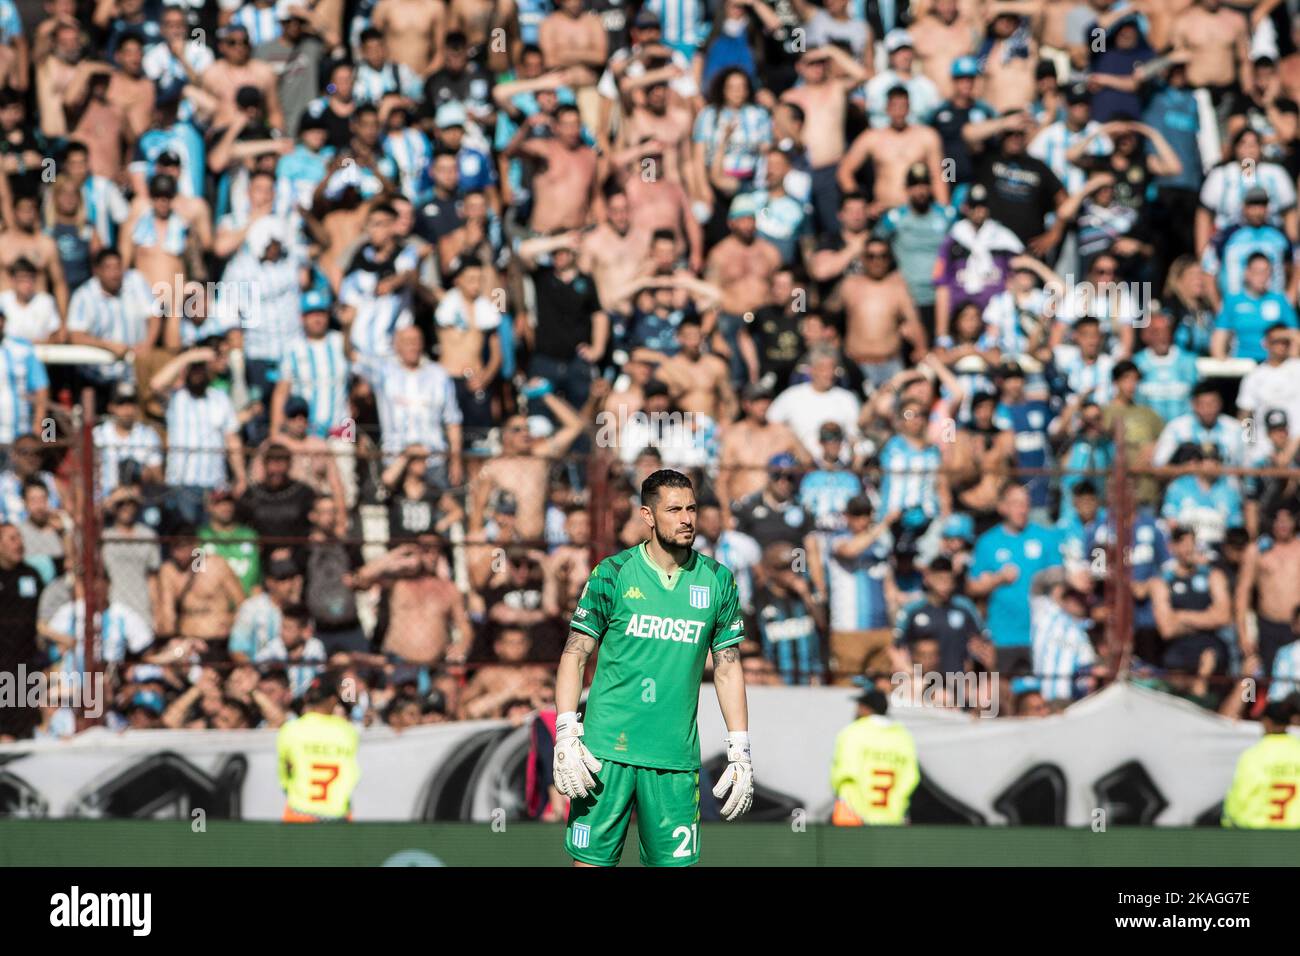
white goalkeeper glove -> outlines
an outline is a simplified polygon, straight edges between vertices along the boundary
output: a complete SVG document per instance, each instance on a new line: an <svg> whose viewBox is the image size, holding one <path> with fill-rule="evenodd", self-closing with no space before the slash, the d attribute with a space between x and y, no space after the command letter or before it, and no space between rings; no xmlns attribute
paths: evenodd
<svg viewBox="0 0 1300 956"><path fill-rule="evenodd" d="M592 774L601 770L603 764L592 755L582 742L583 728L575 711L558 715L556 723L556 741L554 755L553 777L555 786L561 793L570 799L588 796L589 789L594 788L595 780Z"/></svg>
<svg viewBox="0 0 1300 956"><path fill-rule="evenodd" d="M727 738L727 753L728 765L713 791L714 796L721 800L725 794L727 798L720 811L724 820L732 821L748 811L752 803L754 780L749 736L748 732L730 732Z"/></svg>

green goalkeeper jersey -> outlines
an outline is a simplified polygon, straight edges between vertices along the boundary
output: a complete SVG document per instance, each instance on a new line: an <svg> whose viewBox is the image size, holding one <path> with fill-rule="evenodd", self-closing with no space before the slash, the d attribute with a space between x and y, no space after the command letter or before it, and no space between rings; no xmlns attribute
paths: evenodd
<svg viewBox="0 0 1300 956"><path fill-rule="evenodd" d="M700 766L697 714L700 687L707 654L739 643L744 636L736 586L731 572L713 559L693 551L686 564L670 576L653 563L643 543L602 560L593 571L574 612L570 628L600 641L596 672L584 714L585 744L595 756L622 764L666 770L697 770Z"/></svg>

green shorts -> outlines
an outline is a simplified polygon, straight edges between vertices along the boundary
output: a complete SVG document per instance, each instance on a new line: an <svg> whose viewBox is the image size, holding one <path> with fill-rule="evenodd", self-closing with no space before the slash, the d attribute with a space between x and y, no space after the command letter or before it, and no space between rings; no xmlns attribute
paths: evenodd
<svg viewBox="0 0 1300 956"><path fill-rule="evenodd" d="M576 861L599 866L616 866L621 858L633 809L636 809L641 861L644 866L690 866L699 861L699 772L664 770L631 766L604 759L602 769L596 773L596 787L587 797L571 800L566 837L566 850Z"/></svg>

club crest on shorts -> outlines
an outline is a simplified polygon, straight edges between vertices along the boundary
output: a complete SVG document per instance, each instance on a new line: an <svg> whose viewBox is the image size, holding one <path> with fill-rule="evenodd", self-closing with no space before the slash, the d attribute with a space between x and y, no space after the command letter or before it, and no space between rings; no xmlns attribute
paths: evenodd
<svg viewBox="0 0 1300 956"><path fill-rule="evenodd" d="M575 848L582 849L588 848L590 843L590 825L579 823L574 823L571 828L572 833L571 835L572 843Z"/></svg>
<svg viewBox="0 0 1300 956"><path fill-rule="evenodd" d="M709 607L710 599L709 588L706 586L690 586L689 591L689 598L690 606L694 608L704 609Z"/></svg>

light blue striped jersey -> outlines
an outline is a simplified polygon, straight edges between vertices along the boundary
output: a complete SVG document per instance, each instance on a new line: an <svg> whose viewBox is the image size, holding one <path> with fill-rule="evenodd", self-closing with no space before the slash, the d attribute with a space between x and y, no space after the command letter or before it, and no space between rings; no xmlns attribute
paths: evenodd
<svg viewBox="0 0 1300 956"><path fill-rule="evenodd" d="M304 337L285 348L280 365L280 381L288 382L290 393L305 400L308 404L309 428L311 434L324 437L333 429L341 426L349 411L347 388L350 372L350 364L347 359L343 334L336 330L331 330L318 339Z"/></svg>
<svg viewBox="0 0 1300 956"><path fill-rule="evenodd" d="M0 342L0 445L9 445L18 437L32 432L32 399L36 392L49 389L49 380L45 366L37 357L31 342L5 335Z"/></svg>
<svg viewBox="0 0 1300 956"><path fill-rule="evenodd" d="M833 553L837 543L854 537L847 530L822 535L828 594L830 627L832 631L855 631L890 627L892 623L886 598L885 586L890 574L890 547L880 538L855 558L840 558Z"/></svg>
<svg viewBox="0 0 1300 956"><path fill-rule="evenodd" d="M462 419L452 379L439 363L422 358L420 364L412 370L396 359L388 359L380 367L371 384L375 392L382 435L382 449L387 456L396 455L409 445L420 444L435 453L447 450L446 426L460 424Z"/></svg>
<svg viewBox="0 0 1300 956"><path fill-rule="evenodd" d="M1046 596L1031 597L1032 663L1034 674L1039 677L1042 695L1047 701L1070 700L1075 696L1074 674L1095 664L1097 659L1083 622L1073 616Z"/></svg>
<svg viewBox="0 0 1300 956"><path fill-rule="evenodd" d="M882 473L881 498L881 513L902 512L904 525L916 526L939 514L938 478L942 464L941 452L937 446L927 443L918 449L902 435L894 435L886 443L879 456Z"/></svg>
<svg viewBox="0 0 1300 956"><path fill-rule="evenodd" d="M198 398L181 386L172 393L166 408L167 439L166 480L167 485L217 488L226 486L225 436L237 433L239 425L234 408L227 393L210 387Z"/></svg>

